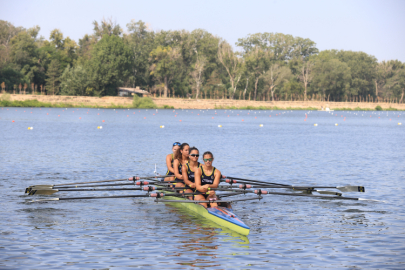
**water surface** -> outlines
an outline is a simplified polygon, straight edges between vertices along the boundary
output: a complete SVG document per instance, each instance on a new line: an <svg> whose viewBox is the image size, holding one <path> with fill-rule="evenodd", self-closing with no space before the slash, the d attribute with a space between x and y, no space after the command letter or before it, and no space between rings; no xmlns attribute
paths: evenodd
<svg viewBox="0 0 405 270"><path fill-rule="evenodd" d="M403 269L405 265L405 184L405 133L404 129L405 115L401 112L341 112L202 110L138 110L35 108L0 108L0 205L0 269L29 269L82 268L107 269L132 267L173 269L204 268L222 269L301 268L330 268ZM165 155L171 152L171 146L174 141L187 142L203 151L211 150L215 156L214 165L225 175L296 185L364 185L367 193L344 193L348 196L380 200L384 202L327 200L297 197L265 195L264 200L240 202L233 205L234 210L251 228L250 236L245 237L219 227L187 211L168 205L154 203L151 198L80 200L30 204L31 197L24 195L25 187L36 184L51 184L124 178L135 175L150 175L156 168L159 173L165 173ZM84 192L71 194L60 192L48 197L119 195L126 192Z"/></svg>

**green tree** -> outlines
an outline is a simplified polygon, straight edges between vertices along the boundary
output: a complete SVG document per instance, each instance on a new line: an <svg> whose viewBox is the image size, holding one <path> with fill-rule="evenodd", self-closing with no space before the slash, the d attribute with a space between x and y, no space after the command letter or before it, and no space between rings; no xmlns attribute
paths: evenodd
<svg viewBox="0 0 405 270"><path fill-rule="evenodd" d="M131 69L131 73L130 81L133 86L139 85L145 87L150 83L149 64L149 57L151 52L154 48L154 32L149 31L147 24L141 21L135 22L133 19L127 26L129 34L124 36L127 41L129 46L133 53L133 64Z"/></svg>
<svg viewBox="0 0 405 270"><path fill-rule="evenodd" d="M16 27L12 24L11 23L6 21L0 20L0 70L5 66L9 64L11 60L10 57L11 44L10 43L11 39L15 36L20 32L25 30L24 28L20 27Z"/></svg>
<svg viewBox="0 0 405 270"><path fill-rule="evenodd" d="M120 36L123 32L120 26L116 23L117 22L112 20L112 18L106 18L108 19L103 18L99 24L97 21L93 21L93 23L94 29L93 27L94 34L97 38L101 38L105 35L112 36Z"/></svg>
<svg viewBox="0 0 405 270"><path fill-rule="evenodd" d="M319 57L315 60L315 64L313 69L314 75L311 85L312 93L322 93L323 98L329 100L330 94L337 100L341 100L350 93L349 91L350 87L351 77L350 69L347 64L342 62L337 59L331 59Z"/></svg>
<svg viewBox="0 0 405 270"><path fill-rule="evenodd" d="M265 84L265 85L268 89L268 96L272 95L271 96L273 102L274 100L274 94L277 88L277 87L281 87L284 83L288 82L289 80L293 78L291 71L288 67L284 66L280 66L279 64L274 64L270 66L270 67L262 76L264 80Z"/></svg>
<svg viewBox="0 0 405 270"><path fill-rule="evenodd" d="M72 67L68 66L64 71L60 77L61 83L61 95L79 95L83 96L92 95L92 92L89 87L88 74L87 70L81 66Z"/></svg>
<svg viewBox="0 0 405 270"><path fill-rule="evenodd" d="M394 75L390 80L389 78L388 84L393 90L393 95L399 99L399 103L402 103L404 98L405 90L405 68L400 68L396 70Z"/></svg>
<svg viewBox="0 0 405 270"><path fill-rule="evenodd" d="M92 51L91 58L86 67L89 71L91 82L91 86L94 90L94 94L100 96L110 95L113 96L117 95L117 87L123 84L130 74L133 56L131 49L127 46L121 38L114 35L109 36L105 34L102 39L95 45Z"/></svg>
<svg viewBox="0 0 405 270"><path fill-rule="evenodd" d="M307 90L308 84L310 84L314 75L313 73L313 69L314 63L315 62L307 60L301 64L301 67L299 68L300 72L298 76L299 79L303 82L304 88L304 101L308 100L307 99Z"/></svg>
<svg viewBox="0 0 405 270"><path fill-rule="evenodd" d="M252 76L254 81L254 98L252 99L256 100L257 99L257 95L258 83L261 78L261 77L269 67L273 59L273 54L260 48L254 48L256 49L250 51L243 56L245 64L246 72Z"/></svg>
<svg viewBox="0 0 405 270"><path fill-rule="evenodd" d="M167 97L168 87L171 81L178 73L178 68L181 55L178 48L164 47L159 46L155 49L151 51L149 60L151 64L150 69L150 75L153 75L159 83L163 84L164 90L164 97Z"/></svg>
<svg viewBox="0 0 405 270"><path fill-rule="evenodd" d="M59 60L52 60L48 68L46 75L47 76L46 83L46 89L51 92L54 95L58 93L60 80L60 65L58 61Z"/></svg>
<svg viewBox="0 0 405 270"><path fill-rule="evenodd" d="M317 44L309 39L305 39L300 37L294 37L291 35L287 35L280 33L255 33L257 34L252 34L245 38L238 39L236 45L242 47L245 53L247 53L255 49L255 48L259 48L265 51L271 51L276 61L287 61L292 59L298 56L305 58L318 53L318 49L314 46Z"/></svg>
<svg viewBox="0 0 405 270"><path fill-rule="evenodd" d="M227 42L223 41L219 44L218 51L218 57L219 61L224 67L228 74L229 79L231 86L231 99L234 99L235 92L238 84L241 78L243 70L243 65L242 60L233 52L232 48Z"/></svg>

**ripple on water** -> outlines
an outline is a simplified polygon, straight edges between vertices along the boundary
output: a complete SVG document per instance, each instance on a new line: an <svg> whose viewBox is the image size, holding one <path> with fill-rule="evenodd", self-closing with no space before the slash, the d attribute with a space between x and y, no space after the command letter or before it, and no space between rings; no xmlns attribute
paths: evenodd
<svg viewBox="0 0 405 270"><path fill-rule="evenodd" d="M208 110L191 114L192 110L161 110L151 118L152 110L133 110L128 111L116 110L79 109L77 113L83 112L82 123L62 109L52 108L46 118L41 115L39 109L34 108L32 115L27 116L21 111L2 111L0 139L1 165L0 186L4 192L0 199L0 269L30 269L81 268L107 269L114 268L150 268L183 269L207 268L220 269L267 269L332 268L403 269L405 253L405 210L403 197L405 173L403 131L400 126L393 126L388 121L362 117L351 112L339 112L339 117L322 112L284 111L271 112L275 117L263 112L236 111L229 117L221 110ZM211 150L215 156L215 166L225 175L296 185L364 185L367 193L345 193L344 196L381 200L385 202L327 200L297 197L266 195L262 200L233 203L234 210L251 228L250 236L245 237L217 226L184 209L154 202L150 199L78 200L31 204L23 192L28 185L64 183L124 178L135 175L151 175L156 165L159 172L165 171L164 156L170 153L170 146L175 141L187 142L198 147L201 152ZM60 192L50 197L115 195L119 192L84 192L79 195ZM350 120L335 126L343 114ZM181 123L172 119L175 112L183 119ZM102 130L95 129L102 119L106 120ZM27 132L26 127L30 122L36 128ZM311 123L303 123L306 112ZM12 126L5 119L16 119ZM319 123L315 129L311 121ZM157 128L164 123L165 129Z"/></svg>

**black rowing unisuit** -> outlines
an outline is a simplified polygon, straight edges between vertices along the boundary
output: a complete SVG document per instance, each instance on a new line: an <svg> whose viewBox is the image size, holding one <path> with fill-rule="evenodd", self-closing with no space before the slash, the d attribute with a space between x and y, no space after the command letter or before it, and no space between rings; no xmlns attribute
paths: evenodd
<svg viewBox="0 0 405 270"><path fill-rule="evenodd" d="M195 183L195 172L191 171L191 169L189 163L186 163L187 168L187 172L188 180L193 183ZM197 164L197 169L199 168L201 164L198 161Z"/></svg>
<svg viewBox="0 0 405 270"><path fill-rule="evenodd" d="M201 184L202 186L208 184L210 185L213 184L215 177L215 172L216 168L214 167L213 166L212 173L210 175L206 175L204 171L203 166L200 166L202 172L201 179Z"/></svg>

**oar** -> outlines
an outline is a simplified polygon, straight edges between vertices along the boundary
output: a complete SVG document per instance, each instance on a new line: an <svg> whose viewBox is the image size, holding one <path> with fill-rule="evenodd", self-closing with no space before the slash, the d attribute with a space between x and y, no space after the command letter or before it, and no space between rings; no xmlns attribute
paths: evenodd
<svg viewBox="0 0 405 270"><path fill-rule="evenodd" d="M27 194L30 195L51 195L58 192L71 191L126 191L143 190L143 188L109 188L105 189L33 189Z"/></svg>
<svg viewBox="0 0 405 270"><path fill-rule="evenodd" d="M231 203L239 201L242 201L262 199L263 198L259 196L257 197L245 198L241 199L223 200L170 200L162 199L164 200L158 199L156 199L155 202L177 203ZM168 194L167 196L169 196Z"/></svg>
<svg viewBox="0 0 405 270"><path fill-rule="evenodd" d="M123 179L106 180L96 181L83 182L69 183L64 183L52 185L35 185L35 187L40 187L38 186L47 187L53 187L59 186L76 185L82 184L99 183L106 182L125 181L134 181L142 179L155 178L160 178L173 177L165 175L156 177L158 176L152 175L154 176L135 176ZM34 186L29 186L32 187Z"/></svg>
<svg viewBox="0 0 405 270"><path fill-rule="evenodd" d="M147 185L151 183L155 183L155 181L139 181L137 182L128 183L112 184L106 184L86 185L67 186L51 185L37 185L26 188L25 193L29 193L31 190L40 189L62 189L75 188L92 187L96 187L115 186L138 185L140 186L144 185ZM170 182L158 182L164 185L165 185Z"/></svg>
<svg viewBox="0 0 405 270"><path fill-rule="evenodd" d="M247 185L245 186L249 186L252 188L287 188L295 190L301 190L316 191L320 193L323 192L327 192L324 194L333 194L331 193L327 193L330 191L314 190L317 188L326 188L337 189L343 192L365 192L365 190L363 186L282 186L284 187L279 186L265 185L261 185L253 186Z"/></svg>
<svg viewBox="0 0 405 270"><path fill-rule="evenodd" d="M257 182L261 184L258 186L253 186L256 188L262 187L271 188L290 188L298 190L303 190L319 188L330 188L337 189L343 192L365 192L365 190L364 186L311 186L296 186L280 184L263 182L261 181L252 180L237 178L233 178L229 177L227 178L234 179L241 179L241 184L246 184L246 182ZM226 179L222 181L232 184L239 183L237 182L239 181ZM324 194L328 194L330 193L326 193Z"/></svg>
<svg viewBox="0 0 405 270"><path fill-rule="evenodd" d="M29 201L30 202L50 201L72 200L91 199L95 199L114 198L124 198L143 197L152 197L159 198L164 196L164 193L151 193L153 194L137 195L128 195L112 196L108 196L88 197L74 197L60 198L44 199Z"/></svg>
<svg viewBox="0 0 405 270"><path fill-rule="evenodd" d="M310 189L307 189L303 190L299 190L302 191L306 194L313 194L310 192L317 192L321 194L325 194L338 196L342 196L342 193L337 192L320 190ZM246 190L244 189L255 188L271 188L273 187L265 186L255 186L245 185L248 187L240 187L241 186L240 184L239 189ZM222 191L228 190L229 192L229 187L224 188L209 188L212 190L224 190ZM276 186L273 188L289 188L287 187L280 187ZM234 191L241 192L241 191L237 189L233 189ZM234 187L234 188L238 188L239 187Z"/></svg>
<svg viewBox="0 0 405 270"><path fill-rule="evenodd" d="M383 201L369 199L359 198L348 197L338 196L326 196L318 195L290 193L272 192L265 190L258 189L258 190L251 191L245 190L245 192L250 193L254 193L260 196L263 195L269 194L274 195L296 196L304 197L319 198L330 198L334 199L351 200L360 200L377 201L381 202Z"/></svg>
<svg viewBox="0 0 405 270"><path fill-rule="evenodd" d="M238 180L248 182L264 184L278 185L283 186L290 186L288 185L276 183L267 182L255 180L239 178L235 177L227 177L222 175L222 178L224 178L224 182L231 183L237 183L237 181L231 181L234 180ZM230 181L227 181L228 180Z"/></svg>

